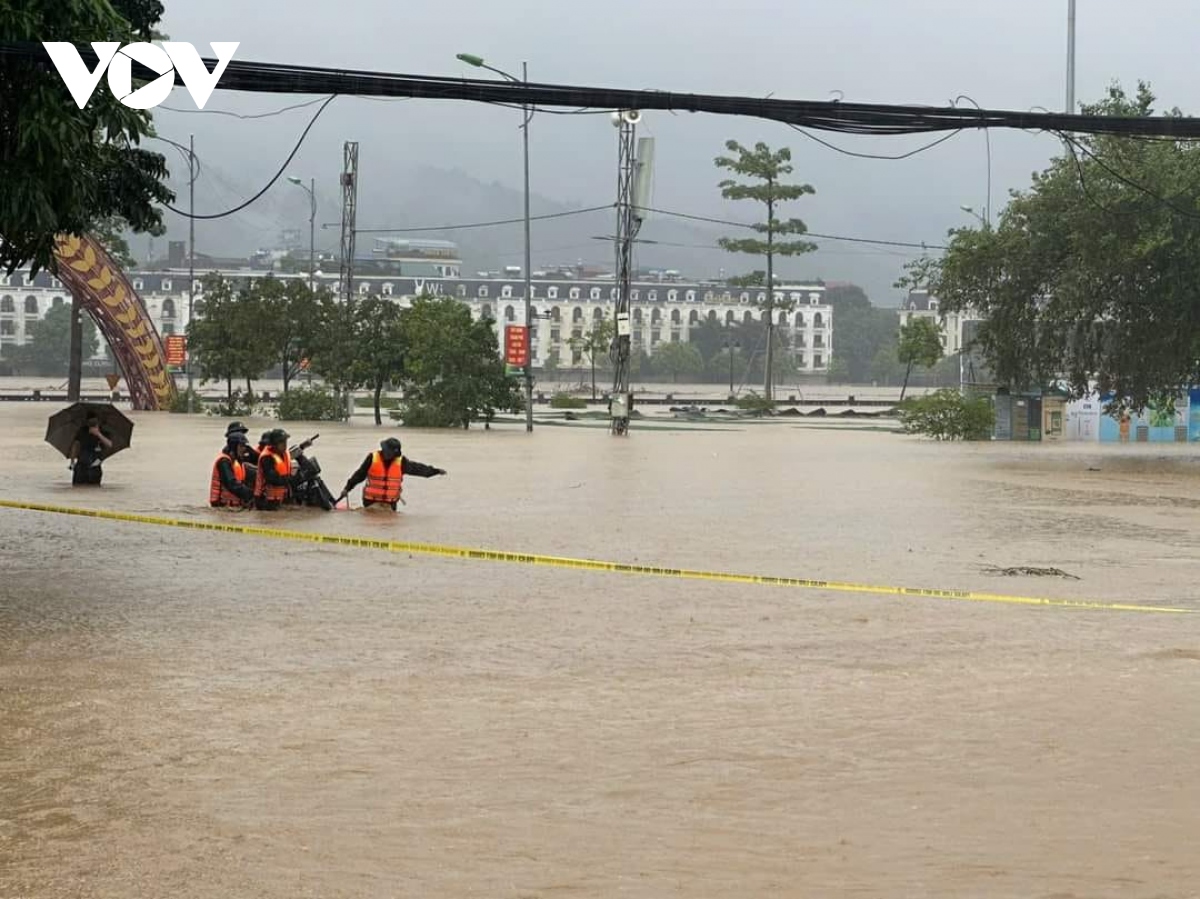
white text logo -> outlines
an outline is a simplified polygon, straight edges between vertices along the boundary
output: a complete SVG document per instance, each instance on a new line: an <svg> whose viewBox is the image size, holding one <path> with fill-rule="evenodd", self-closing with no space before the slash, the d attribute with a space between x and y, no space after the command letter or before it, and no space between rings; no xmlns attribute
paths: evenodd
<svg viewBox="0 0 1200 899"><path fill-rule="evenodd" d="M167 99L174 84L174 73L177 72L198 108L203 109L240 42L210 42L218 61L214 71L208 72L195 47L185 42L163 42L161 46L149 43L131 43L122 48L118 42L90 42L100 61L94 71L88 70L74 44L67 42L42 42L79 109L83 109L95 91L106 69L110 90L121 103L133 109L151 109ZM135 90L132 86L132 65L135 61L161 76Z"/></svg>

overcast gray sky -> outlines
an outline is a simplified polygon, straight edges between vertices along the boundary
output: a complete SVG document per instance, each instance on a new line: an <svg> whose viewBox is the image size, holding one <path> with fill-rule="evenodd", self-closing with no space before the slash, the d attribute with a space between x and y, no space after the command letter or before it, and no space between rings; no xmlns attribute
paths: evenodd
<svg viewBox="0 0 1200 899"><path fill-rule="evenodd" d="M208 40L240 40L235 58L423 74L480 76L454 56L469 51L518 76L524 59L534 81L822 100L838 90L845 100L943 105L961 93L992 109L1064 108L1067 0L1009 0L987 3L958 0L839 0L820 4L744 0L734 8L679 0L611 0L602 4L540 0L443 0L437 3L397 3L392 0L204 0L168 0L163 30L209 54ZM711 164L727 138L792 147L797 177L818 191L792 207L813 231L888 239L939 242L947 229L970 221L959 205L985 206L987 169L983 134L970 131L907 161L878 161L847 158L782 125L749 118L651 112L638 133L656 137L655 206L746 221L757 217L751 204L724 202L714 185L722 176ZM520 113L463 101L374 101L339 97L325 112L289 170L319 180L324 195L336 198L343 140L361 142L360 226L385 225L380 217L405 199L388 192L393 173L421 164L461 169L482 180L521 188ZM1078 0L1077 99L1094 101L1115 78L1131 88L1139 77L1150 81L1162 105L1200 112L1200 85L1195 78L1195 0ZM198 184L197 211L228 208L241 184L261 186L287 155L314 108L260 120L159 110L159 132L183 142L195 132L198 154L218 171L237 173L236 185ZM590 205L611 202L615 187L616 136L605 116L538 116L531 127L532 189L545 197ZM997 131L992 133L992 209L999 211L1010 188L1023 188L1058 147L1050 136ZM801 265L802 273L865 283L877 303L895 302L887 293L903 257L826 243L828 250ZM892 155L916 147L930 138L869 138L817 132L847 150ZM216 91L208 110L267 111L306 99ZM194 110L190 96L177 88L169 105ZM306 227L306 200L301 196L295 227ZM752 263L722 259L727 269L749 269ZM339 210L331 207L319 217L334 222ZM442 223L437 209L427 210L430 224ZM297 191L282 182L270 192Z"/></svg>

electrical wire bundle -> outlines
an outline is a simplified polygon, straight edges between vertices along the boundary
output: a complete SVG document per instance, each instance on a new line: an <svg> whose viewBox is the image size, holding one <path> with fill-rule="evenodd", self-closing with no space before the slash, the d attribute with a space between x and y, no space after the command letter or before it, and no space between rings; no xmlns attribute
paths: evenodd
<svg viewBox="0 0 1200 899"><path fill-rule="evenodd" d="M849 134L883 136L955 131L971 128L1001 128L1110 135L1200 138L1200 117L1115 117L961 108L797 100L680 93L652 90L634 90L416 75L230 60L217 89L282 94L324 94L390 98L417 98L435 100L461 100L504 105L529 104L540 111L604 109L666 110L754 117L812 129ZM0 42L0 57L22 57L53 66L40 42ZM79 45L80 56L91 69L99 62L90 45ZM134 77L150 81L160 76L134 63ZM204 57L205 66L212 71L217 61Z"/></svg>

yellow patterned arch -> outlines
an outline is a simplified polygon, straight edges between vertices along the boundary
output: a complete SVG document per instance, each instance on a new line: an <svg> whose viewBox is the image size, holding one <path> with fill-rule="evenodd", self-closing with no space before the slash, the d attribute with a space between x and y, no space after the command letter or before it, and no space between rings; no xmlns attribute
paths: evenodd
<svg viewBox="0 0 1200 899"><path fill-rule="evenodd" d="M177 396L176 385L166 366L166 357L161 339L143 303L122 271L98 242L90 236L63 235L58 238L55 251L58 264L58 277L87 311L107 340L122 370L134 410L168 410Z"/></svg>

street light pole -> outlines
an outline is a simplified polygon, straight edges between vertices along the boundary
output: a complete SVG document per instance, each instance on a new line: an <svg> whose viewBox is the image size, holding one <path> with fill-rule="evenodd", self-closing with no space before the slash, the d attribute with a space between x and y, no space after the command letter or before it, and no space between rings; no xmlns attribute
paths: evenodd
<svg viewBox="0 0 1200 899"><path fill-rule="evenodd" d="M1075 113L1075 45L1076 23L1076 0L1068 0L1068 35L1067 58L1066 113L1070 115Z"/></svg>
<svg viewBox="0 0 1200 899"><path fill-rule="evenodd" d="M961 205L960 209L976 218L985 228L989 227L989 221L980 215L971 206Z"/></svg>
<svg viewBox="0 0 1200 899"><path fill-rule="evenodd" d="M286 179L291 183L300 187L307 192L310 198L310 244L309 281L310 291L315 292L315 222L317 207L315 196L315 178L310 179L310 186L306 187L298 177L290 176Z"/></svg>
<svg viewBox="0 0 1200 899"><path fill-rule="evenodd" d="M523 126L524 185L525 299L524 308L526 329L529 343L528 356L525 373L526 415L526 430L529 434L533 429L532 394L532 366L531 269L531 230L530 197L529 142L529 124L531 115L527 101L523 106ZM522 62L523 81L528 89L527 62Z"/></svg>
<svg viewBox="0 0 1200 899"><path fill-rule="evenodd" d="M529 160L529 125L532 114L527 100L522 104L523 118L524 193L524 279L525 283L524 316L526 332L529 338L529 357L524 371L526 418L526 432L533 432L532 374L531 249L531 234ZM518 79L506 72L486 64L482 58L471 54L459 53L456 59L473 66L494 72L514 83L524 84L528 88L527 62L522 63L522 79Z"/></svg>

